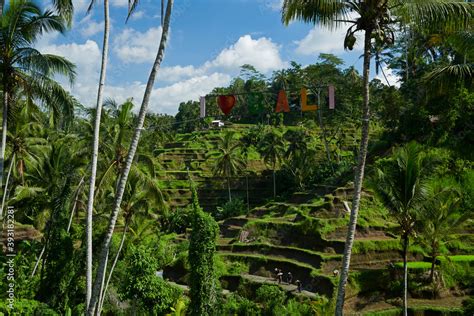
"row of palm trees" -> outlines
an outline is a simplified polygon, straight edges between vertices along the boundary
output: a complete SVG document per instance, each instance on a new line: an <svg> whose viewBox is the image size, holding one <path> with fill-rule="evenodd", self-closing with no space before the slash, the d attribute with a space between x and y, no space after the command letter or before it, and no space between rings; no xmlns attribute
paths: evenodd
<svg viewBox="0 0 474 316"><path fill-rule="evenodd" d="M289 129L283 134L276 128L260 126L260 124L246 133L239 138L235 132L231 130L225 132L218 137L216 145L216 152L210 153L209 158L214 159L213 164L213 172L215 176L221 176L226 178L229 202L232 198L230 180L233 177L237 177L244 173L247 181L247 192L248 190L248 172L244 172L248 167L249 159L249 155L252 150L256 151L262 158L265 164L272 170L273 198L277 196L276 183L276 171L284 163L289 166L293 174L298 180L300 184L300 188L304 189L303 178L298 176L304 168L311 169L304 163L309 161L309 156L315 154L309 149L311 140L308 132L305 128Z"/></svg>
<svg viewBox="0 0 474 316"><path fill-rule="evenodd" d="M380 51L394 43L397 32L397 28L400 24L417 32L434 33L444 30L449 32L464 31L472 22L474 4L462 1L427 0L423 1L413 0L327 0L310 2L303 0L285 0L282 9L282 20L287 25L293 20L300 20L330 28L337 27L345 23L349 24L344 42L344 48L352 50L357 41L356 34L360 32L364 34L363 47L363 95L362 134L357 167L354 180L354 193L348 232L346 240L336 304L336 315L343 315L343 310L346 284L348 279L351 254L356 228L366 161L369 136L370 115L369 83L371 59L374 51ZM403 314L407 315L406 305Z"/></svg>
<svg viewBox="0 0 474 316"><path fill-rule="evenodd" d="M461 200L463 196L460 186L453 178L436 178L436 168L439 160L435 153L430 152L415 142L411 142L400 148L395 148L392 156L379 162L369 182L371 187L398 224L397 228L402 242L403 270L403 302L404 312L408 307L408 271L407 258L411 238L424 245L431 257L431 264L430 281L434 282L435 267L437 259L443 247L452 237L472 214L472 209L461 209Z"/></svg>

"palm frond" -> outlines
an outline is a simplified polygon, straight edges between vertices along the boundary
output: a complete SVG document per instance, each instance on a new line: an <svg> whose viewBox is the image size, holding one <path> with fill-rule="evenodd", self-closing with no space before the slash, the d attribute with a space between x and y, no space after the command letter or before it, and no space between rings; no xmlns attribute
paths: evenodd
<svg viewBox="0 0 474 316"><path fill-rule="evenodd" d="M349 11L349 6L347 5L347 1L341 0L286 0L283 2L282 13L282 22L287 25L293 20L299 20L310 23L317 24L330 28L334 28L338 26L342 23L341 20L345 20L347 18Z"/></svg>

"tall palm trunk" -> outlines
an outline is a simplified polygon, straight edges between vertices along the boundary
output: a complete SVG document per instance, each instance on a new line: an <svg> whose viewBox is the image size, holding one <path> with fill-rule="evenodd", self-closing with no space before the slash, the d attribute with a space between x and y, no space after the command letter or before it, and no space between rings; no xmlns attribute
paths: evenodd
<svg viewBox="0 0 474 316"><path fill-rule="evenodd" d="M6 147L7 129L8 106L8 102L9 96L7 86L7 84L4 84L3 95L4 96L3 101L2 124L2 137L1 141L0 158L0 189L2 185L3 183L3 178L4 160ZM0 213L0 218L3 218L3 208Z"/></svg>
<svg viewBox="0 0 474 316"><path fill-rule="evenodd" d="M437 255L435 251L433 251L431 255L431 263L430 278L430 282L433 283L434 281L434 275L435 271L436 259Z"/></svg>
<svg viewBox="0 0 474 316"><path fill-rule="evenodd" d="M100 315L103 305L104 301L112 275L113 272L118 261L118 259L121 253L125 239L131 217L132 216L128 216L124 227L124 231L123 231L121 240L115 257L111 267L108 275L107 280L103 289L101 289L101 294L99 302L99 306L97 312Z"/></svg>
<svg viewBox="0 0 474 316"><path fill-rule="evenodd" d="M275 200L276 197L276 181L275 170L275 166L274 166L272 171L273 175L273 196Z"/></svg>
<svg viewBox="0 0 474 316"><path fill-rule="evenodd" d="M44 254L46 248L46 244L45 244L42 249L38 258L35 264L34 268L32 272L31 277L35 277L33 276L35 275L40 262L41 262L41 260Z"/></svg>
<svg viewBox="0 0 474 316"><path fill-rule="evenodd" d="M246 173L246 190L247 206L247 212L251 211L250 210L249 197L249 188L248 173Z"/></svg>
<svg viewBox="0 0 474 316"><path fill-rule="evenodd" d="M230 184L230 177L227 177L227 183L228 193L229 201L232 201L231 191Z"/></svg>
<svg viewBox="0 0 474 316"><path fill-rule="evenodd" d="M0 213L1 214L3 214L3 212L5 204L7 198L9 181L11 174L13 166L15 159L15 154L13 154L11 158L11 160L5 184L4 193L3 192L2 202L1 206ZM1 218L1 216L0 214L0 218Z"/></svg>
<svg viewBox="0 0 474 316"><path fill-rule="evenodd" d="M5 3L5 0L0 0L0 16L4 15L3 14L4 7Z"/></svg>
<svg viewBox="0 0 474 316"><path fill-rule="evenodd" d="M162 34L160 44L157 55L148 80L141 107L139 113L137 127L134 132L127 156L125 165L122 171L111 214L109 221L109 225L104 239L99 259L99 263L87 315L91 316L95 314L96 306L99 300L101 281L105 273L107 256L116 222L120 208L126 184L130 170L137 148L143 126L149 103L156 75L163 59L165 49L168 38L171 12L174 0L168 0Z"/></svg>
<svg viewBox="0 0 474 316"><path fill-rule="evenodd" d="M404 289L403 298L403 316L407 316L408 300L408 286L407 281L408 277L407 266L407 255L408 251L409 239L408 234L403 235L403 264L404 274L403 285Z"/></svg>
<svg viewBox="0 0 474 316"><path fill-rule="evenodd" d="M91 167L91 175L89 183L89 189L87 209L86 230L86 241L87 247L86 262L86 310L88 310L92 292L92 237L93 231L92 226L93 214L94 196L96 176L98 155L100 124L101 119L103 92L105 82L108 54L109 30L110 30L109 21L109 5L108 0L104 0L104 31L103 40L102 61L97 98L93 145Z"/></svg>
<svg viewBox="0 0 474 316"><path fill-rule="evenodd" d="M362 127L362 134L359 152L358 163L357 169L355 175L352 207L346 240L341 273L338 289L336 305L336 315L338 316L343 315L343 311L345 295L345 287L347 283L351 257L351 253L355 235L359 207L365 168L369 136L370 107L369 106L369 84L371 49L371 30L366 30L364 42L364 56L363 73L364 95Z"/></svg>
<svg viewBox="0 0 474 316"><path fill-rule="evenodd" d="M69 233L72 223L73 218L75 213L76 207L77 207L78 197L81 191L82 186L84 182L84 177L86 176L83 176L80 181L74 195L74 201L70 216L68 223L67 232L68 233Z"/></svg>

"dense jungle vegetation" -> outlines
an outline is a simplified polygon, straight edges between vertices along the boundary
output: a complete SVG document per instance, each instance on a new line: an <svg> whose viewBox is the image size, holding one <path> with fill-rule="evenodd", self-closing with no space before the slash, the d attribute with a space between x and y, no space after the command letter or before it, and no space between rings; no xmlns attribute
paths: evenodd
<svg viewBox="0 0 474 316"><path fill-rule="evenodd" d="M295 63L268 76L246 63L228 87L215 87L211 95L236 95L236 106L228 116L223 115L214 96L207 99L207 116L201 119L198 100L183 100L175 116L147 112L145 105L99 98L97 109L83 106L56 81L59 75L74 81L75 66L61 56L42 54L33 46L45 32L66 32L72 13L69 1L52 1L52 12L27 0L14 0L2 9L0 28L0 87L3 103L3 121L1 205L3 254L9 253L8 214L14 209L14 256L1 255L0 315L234 315L332 315L336 311L338 286L347 252L346 239L350 226L364 129L367 133L365 178L361 179L360 208L353 232L352 257L343 294L345 315L401 315L405 306L409 313L420 315L472 315L474 311L474 93L473 87L474 37L472 26L473 5L460 1L429 1L431 13L438 21L428 30L398 21L384 24L385 12L378 19L380 28L365 28L364 20L355 25L369 34L366 56L381 79L386 65L400 78L397 87L348 65L333 54L320 54L310 66ZM325 10L322 15L299 13L305 1L286 1L282 13L286 24L293 18L324 24L338 15ZM348 1L362 17L367 18L366 10L387 10L376 5L396 1ZM300 112L300 87L308 87L310 103L321 101L316 112ZM274 111L279 90L287 90L290 112L281 114ZM95 190L90 191L94 139L97 147ZM328 84L336 86L336 109L328 109ZM14 309L9 308L10 269L14 265ZM160 52L164 50L170 19L168 14L163 21L165 31ZM406 13L423 14L425 6L412 0L422 8ZM350 49L354 34L348 32L346 47ZM223 120L224 127L214 127L212 120ZM94 246L88 258L88 235ZM448 17L454 12L459 19L468 16L464 22ZM94 219L87 226L88 208ZM172 1L168 1L165 10L171 12ZM317 3L337 3L345 1L313 1ZM131 11L139 1L132 1Z"/></svg>

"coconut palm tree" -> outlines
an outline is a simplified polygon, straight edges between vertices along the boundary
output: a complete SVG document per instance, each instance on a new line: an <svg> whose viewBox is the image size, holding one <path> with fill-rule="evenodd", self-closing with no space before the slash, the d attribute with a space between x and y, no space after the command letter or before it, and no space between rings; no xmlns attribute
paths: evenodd
<svg viewBox="0 0 474 316"><path fill-rule="evenodd" d="M428 31L444 29L463 29L470 23L473 15L473 4L462 1L428 0L332 0L309 1L305 0L284 0L282 11L282 21L288 25L291 21L296 19L330 28L338 27L347 22L350 26L347 31L343 48L352 50L356 42L356 33L364 32L363 57L363 98L361 138L357 168L355 173L353 201L343 259L343 264L339 283L336 306L336 315L342 315L344 302L345 288L347 281L350 263L351 252L354 239L365 168L369 136L370 115L369 96L370 62L372 55L372 46L385 47L394 43L395 27L401 22L414 28L423 28Z"/></svg>
<svg viewBox="0 0 474 316"><path fill-rule="evenodd" d="M120 243L106 280L105 285L101 291L101 295L99 303L98 313L100 314L102 309L106 293L113 273L124 244L127 232L134 215L139 213L150 216L149 211L157 209L162 211L166 207L161 190L159 188L153 178L143 170L136 168L131 171L129 183L128 181L124 199L125 203L122 205L123 215L123 229Z"/></svg>
<svg viewBox="0 0 474 316"><path fill-rule="evenodd" d="M421 219L417 230L419 233L419 239L422 245L426 247L431 258L431 262L430 281L434 281L435 268L437 257L442 254L442 249L451 241L458 239L454 235L458 230L472 215L472 210L469 209L461 211L461 193L456 182L452 179L433 180L428 187L428 196L427 201L421 211Z"/></svg>
<svg viewBox="0 0 474 316"><path fill-rule="evenodd" d="M428 193L427 188L427 180L432 170L430 170L433 163L433 158L423 152L421 146L414 142L411 142L400 148L396 149L393 156L381 166L377 168L372 184L372 188L398 223L402 242L402 246L404 277L404 290L403 299L404 315L407 316L407 257L410 238L413 234L415 230L415 226L420 218L422 209L427 200Z"/></svg>
<svg viewBox="0 0 474 316"><path fill-rule="evenodd" d="M40 158L49 147L47 140L44 137L44 128L35 117L28 112L28 106L20 105L20 112L14 116L15 119L12 131L8 132L7 138L7 142L10 146L10 163L8 169L3 195L0 213L4 210L5 203L8 199L10 189L9 185L11 176L13 175L13 180L18 179L23 185L25 182L24 177L26 168L37 168L41 160Z"/></svg>
<svg viewBox="0 0 474 316"><path fill-rule="evenodd" d="M226 132L224 136L220 136L217 142L217 146L218 155L216 159L213 171L214 175L219 175L225 177L227 181L228 195L230 201L232 200L230 184L230 178L238 175L245 167L245 162L241 155L240 156L239 148L241 145L240 141L239 141L234 138L235 134L232 132Z"/></svg>
<svg viewBox="0 0 474 316"><path fill-rule="evenodd" d="M105 84L108 55L110 25L109 10L109 4L108 0L104 0L104 25L103 42L101 64L101 68L99 78L95 116L94 132L92 148L91 167L91 174L89 180L89 189L87 205L86 232L86 246L87 250L86 261L86 310L88 309L92 293L92 237L93 231L92 226L93 212L97 166L99 143L99 137L101 116L103 101L103 92ZM92 9L95 1L91 0L88 12Z"/></svg>
<svg viewBox="0 0 474 316"><path fill-rule="evenodd" d="M285 151L285 142L283 136L278 134L275 130L271 129L267 130L258 146L259 147L259 151L263 158L265 163L271 167L273 176L273 193L274 199L276 196L276 166L282 161Z"/></svg>
<svg viewBox="0 0 474 316"><path fill-rule="evenodd" d="M6 147L8 115L16 91L21 91L28 100L38 99L51 109L55 118L62 116L71 119L76 101L53 79L55 75L63 75L73 82L75 75L75 66L64 58L54 55L42 54L32 46L44 32L57 31L63 33L65 29L64 20L48 11L44 12L33 2L25 0L12 0L7 8L0 17L0 66L0 78L3 95L3 102L2 135L0 153L0 186L3 179L3 167Z"/></svg>
<svg viewBox="0 0 474 316"><path fill-rule="evenodd" d="M126 162L122 171L117 188L107 231L101 248L96 277L94 283L91 299L87 313L90 316L95 315L97 304L100 298L100 287L105 274L106 264L113 232L115 227L116 221L121 208L122 199L130 170L134 159L143 126L151 95L155 79L159 68L163 59L168 38L171 14L174 0L168 0L166 10L160 44L158 50L146 87L137 120L137 127L134 132L127 156Z"/></svg>

